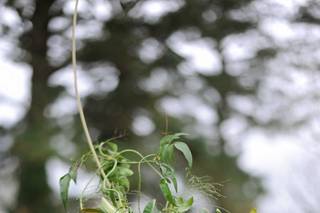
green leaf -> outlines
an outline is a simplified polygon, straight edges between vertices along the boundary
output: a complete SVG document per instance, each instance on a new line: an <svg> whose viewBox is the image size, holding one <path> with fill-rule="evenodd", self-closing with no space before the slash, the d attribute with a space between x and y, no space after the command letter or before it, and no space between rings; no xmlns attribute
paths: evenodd
<svg viewBox="0 0 320 213"><path fill-rule="evenodd" d="M175 143L174 144L174 145L178 150L182 152L184 156L188 163L188 165L191 169L193 162L192 155L191 151L187 145L186 143L181 142L177 142Z"/></svg>
<svg viewBox="0 0 320 213"><path fill-rule="evenodd" d="M167 135L161 138L160 142L160 146L163 146L165 144L169 144L181 138L181 136L184 136L188 134L182 133L175 133L177 134Z"/></svg>
<svg viewBox="0 0 320 213"><path fill-rule="evenodd" d="M165 144L160 150L160 157L161 161L168 164L172 163L174 154L174 148L172 144Z"/></svg>
<svg viewBox="0 0 320 213"><path fill-rule="evenodd" d="M215 212L218 213L222 213L220 209L218 208L217 207Z"/></svg>
<svg viewBox="0 0 320 213"><path fill-rule="evenodd" d="M71 177L69 173L67 173L67 174L61 177L59 183L60 181L60 194L65 210L67 209L68 194L70 182L72 178Z"/></svg>
<svg viewBox="0 0 320 213"><path fill-rule="evenodd" d="M73 161L71 166L69 170L69 174L72 180L76 183L78 170L81 166L87 159L88 158L88 154L83 154L81 158L75 161Z"/></svg>
<svg viewBox="0 0 320 213"><path fill-rule="evenodd" d="M175 176L173 175L171 179L172 182L175 190L177 193L178 189L177 180Z"/></svg>
<svg viewBox="0 0 320 213"><path fill-rule="evenodd" d="M130 186L130 182L129 182L128 178L127 178L123 176L119 178L118 177L118 181L119 185L124 187L126 191L129 190Z"/></svg>
<svg viewBox="0 0 320 213"><path fill-rule="evenodd" d="M78 170L81 165L87 160L88 156L87 154L84 154L79 160L73 161L68 173L61 177L59 182L60 186L60 195L65 209L67 209L68 194L70 182L72 179L76 184Z"/></svg>
<svg viewBox="0 0 320 213"><path fill-rule="evenodd" d="M102 212L107 213L105 212L110 213L114 213L118 212L116 208L110 203L110 201L103 197L102 196L101 202L99 206L101 208Z"/></svg>
<svg viewBox="0 0 320 213"><path fill-rule="evenodd" d="M123 167L118 167L118 174L121 176L126 176L124 177L131 176L135 173L132 171L133 170Z"/></svg>
<svg viewBox="0 0 320 213"><path fill-rule="evenodd" d="M252 208L250 211L250 213L257 213L257 209L256 208Z"/></svg>
<svg viewBox="0 0 320 213"><path fill-rule="evenodd" d="M193 198L192 196L189 200L185 201L184 201L182 197L179 197L177 200L178 212L185 212L187 211L192 207L193 203Z"/></svg>
<svg viewBox="0 0 320 213"><path fill-rule="evenodd" d="M112 154L117 153L118 149L118 147L116 143L110 142L114 140L115 139L110 139L108 140L107 140L103 142L100 143L99 147L103 148L104 151L107 152L112 155Z"/></svg>
<svg viewBox="0 0 320 213"><path fill-rule="evenodd" d="M166 180L165 179L161 179L160 184L160 188L166 200L170 203L174 205L175 205L175 201L173 196L168 185Z"/></svg>
<svg viewBox="0 0 320 213"><path fill-rule="evenodd" d="M82 163L82 162L81 158L80 160L74 161L73 162L69 170L69 174L72 180L76 183L77 176L77 172L79 168Z"/></svg>
<svg viewBox="0 0 320 213"><path fill-rule="evenodd" d="M153 200L149 202L148 203L145 208L144 207L143 213L152 213L157 212L156 205L156 200Z"/></svg>
<svg viewBox="0 0 320 213"><path fill-rule="evenodd" d="M175 175L174 169L169 165L164 163L161 163L160 166L162 175L171 182L172 182L176 192L178 191L177 181Z"/></svg>
<svg viewBox="0 0 320 213"><path fill-rule="evenodd" d="M113 143L108 141L106 142L108 146L109 146L111 151L116 152L118 151L118 147L116 143Z"/></svg>

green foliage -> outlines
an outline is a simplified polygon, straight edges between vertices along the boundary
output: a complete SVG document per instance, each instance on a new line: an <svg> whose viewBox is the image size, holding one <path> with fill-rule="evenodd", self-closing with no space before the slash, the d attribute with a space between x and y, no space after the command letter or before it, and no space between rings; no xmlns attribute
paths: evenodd
<svg viewBox="0 0 320 213"><path fill-rule="evenodd" d="M174 157L174 148L175 148L182 152L188 163L189 167L192 167L192 155L190 150L187 145L183 142L176 141L187 134L183 133L177 133L172 135L167 135L163 137L160 141L160 151L159 149L160 160L164 163L170 164L173 161Z"/></svg>
<svg viewBox="0 0 320 213"><path fill-rule="evenodd" d="M257 212L256 208L252 208L254 209L251 209L250 213L257 213Z"/></svg>
<svg viewBox="0 0 320 213"><path fill-rule="evenodd" d="M88 154L86 154L82 156L80 160L76 161L73 162L69 170L69 172L60 178L60 195L63 202L64 208L66 209L67 207L68 193L71 180L73 180L75 184L76 183L77 175L77 171L80 166L87 160L88 156Z"/></svg>
<svg viewBox="0 0 320 213"><path fill-rule="evenodd" d="M162 192L166 205L162 208L160 212L177 213L187 212L193 205L193 197L186 199L173 193L172 188L178 193L178 186L175 173L173 166L174 152L176 150L181 152L185 158L188 164L188 176L190 176L190 170L192 166L192 154L187 144L183 142L181 137L186 134L181 133L164 136L160 141L159 151L157 153L144 156L136 150L131 149L119 150L117 145L112 139L106 141L95 147L105 175L100 174L101 168L97 170L100 178L99 191L102 195L101 204L96 208L85 208L82 197L80 200L80 206L83 213L93 212L110 213L118 212L128 213L133 212L128 200L127 194L131 192L130 187L130 176L138 175L139 184L138 195L140 197L141 189L141 165L147 165L161 178L159 188ZM83 156L79 161L75 161L71 166L69 172L60 178L61 199L66 209L67 207L68 191L71 180L76 183L77 172L81 165L87 161L91 156L91 152ZM156 200L152 200L144 208L143 213L149 213L158 212ZM135 164L138 169L136 174L132 168ZM198 183L202 180L198 178ZM195 179L194 175L192 178Z"/></svg>
<svg viewBox="0 0 320 213"><path fill-rule="evenodd" d="M191 169L193 161L192 158L192 154L189 148L185 143L181 142L178 142L174 144L175 147L182 152L184 156L188 163L188 165Z"/></svg>
<svg viewBox="0 0 320 213"><path fill-rule="evenodd" d="M220 209L218 207L216 210L216 213L222 213Z"/></svg>
<svg viewBox="0 0 320 213"><path fill-rule="evenodd" d="M68 192L71 179L71 177L69 173L60 178L60 195L65 209L66 208L67 208Z"/></svg>
<svg viewBox="0 0 320 213"><path fill-rule="evenodd" d="M167 179L161 179L160 183L160 187L163 194L165 198L170 204L175 205L175 201L174 197L171 192L167 181L165 180Z"/></svg>
<svg viewBox="0 0 320 213"><path fill-rule="evenodd" d="M158 212L158 211L156 207L156 200L151 200L153 201L149 201L149 202L144 209L143 213L151 213Z"/></svg>

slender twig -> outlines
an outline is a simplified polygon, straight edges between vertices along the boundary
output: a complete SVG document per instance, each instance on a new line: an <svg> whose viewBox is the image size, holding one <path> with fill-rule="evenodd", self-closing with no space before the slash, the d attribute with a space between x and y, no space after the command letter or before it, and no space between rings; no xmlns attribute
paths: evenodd
<svg viewBox="0 0 320 213"><path fill-rule="evenodd" d="M169 123L168 119L168 115L169 114L165 113L165 135L169 134L168 133Z"/></svg>
<svg viewBox="0 0 320 213"><path fill-rule="evenodd" d="M85 133L86 139L93 156L98 168L100 168L100 172L104 180L105 178L106 180L107 186L110 186L110 184L106 177L106 175L101 164L96 152L89 132L84 114L82 105L79 92L78 85L77 67L76 50L76 34L77 16L78 6L79 0L75 0L75 4L73 16L72 33L72 66L74 83L75 97L76 95L77 104L82 126Z"/></svg>

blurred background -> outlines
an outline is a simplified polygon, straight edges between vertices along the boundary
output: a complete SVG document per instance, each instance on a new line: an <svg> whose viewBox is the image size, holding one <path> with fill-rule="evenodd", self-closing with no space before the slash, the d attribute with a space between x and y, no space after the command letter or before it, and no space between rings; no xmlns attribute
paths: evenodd
<svg viewBox="0 0 320 213"><path fill-rule="evenodd" d="M195 158L194 173L198 175L210 175L215 182L223 183L222 192L225 197L215 201L210 201L199 195L196 200L201 199L212 210L214 205L222 206L234 213L247 213L251 207L257 207L260 213L317 213L320 208L320 148L319 144L320 128L320 47L320 2L316 0L158 0L121 1L122 7L119 0L79 0L78 50L80 90L89 127L95 141L102 141L114 136L123 135L121 146L140 149L145 154L153 151L165 129L165 117L168 116L170 132L185 132L189 134L187 139ZM71 62L71 22L74 0L0 0L0 213L50 213L63 212L59 194L58 179L67 171L72 159L77 159L87 148L77 113L72 84ZM78 185L72 185L71 194L75 203L82 185L92 172L81 170ZM146 179L143 186L148 197L158 192L151 180Z"/></svg>

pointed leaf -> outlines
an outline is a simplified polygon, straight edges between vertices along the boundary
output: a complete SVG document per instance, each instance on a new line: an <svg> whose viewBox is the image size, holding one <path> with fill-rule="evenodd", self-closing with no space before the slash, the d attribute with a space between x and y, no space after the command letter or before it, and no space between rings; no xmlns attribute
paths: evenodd
<svg viewBox="0 0 320 213"><path fill-rule="evenodd" d="M166 200L170 203L175 205L175 201L173 196L167 183L165 179L161 179L160 184L160 188Z"/></svg>
<svg viewBox="0 0 320 213"><path fill-rule="evenodd" d="M67 173L67 174L61 177L60 180L60 194L65 210L67 209L68 193L70 182L72 178L71 177L69 173Z"/></svg>
<svg viewBox="0 0 320 213"><path fill-rule="evenodd" d="M189 200L185 201L184 202L183 197L182 199L181 197L177 199L178 212L185 212L187 211L192 207L193 203L193 198L192 196Z"/></svg>
<svg viewBox="0 0 320 213"><path fill-rule="evenodd" d="M145 208L144 207L143 213L152 213L157 212L156 205L156 200L153 200L149 202L148 203Z"/></svg>
<svg viewBox="0 0 320 213"><path fill-rule="evenodd" d="M191 151L187 145L186 143L180 142L176 142L174 145L178 150L182 152L184 156L188 163L188 165L191 169L193 162L192 155Z"/></svg>
<svg viewBox="0 0 320 213"><path fill-rule="evenodd" d="M175 176L175 172L173 168L169 165L164 163L161 163L160 166L162 175L168 180L169 180L171 184L171 181L174 187L176 192L178 191L177 180Z"/></svg>
<svg viewBox="0 0 320 213"><path fill-rule="evenodd" d="M165 144L169 144L181 138L181 136L184 136L188 134L182 133L175 133L177 134L167 135L161 138L160 142L160 146L163 146Z"/></svg>
<svg viewBox="0 0 320 213"><path fill-rule="evenodd" d="M178 192L178 189L177 180L175 176L174 175L171 179L172 182L174 187L175 191Z"/></svg>
<svg viewBox="0 0 320 213"><path fill-rule="evenodd" d="M81 164L81 160L76 160L78 161L73 161L73 162L69 170L69 174L71 179L76 183L77 175L77 171Z"/></svg>

